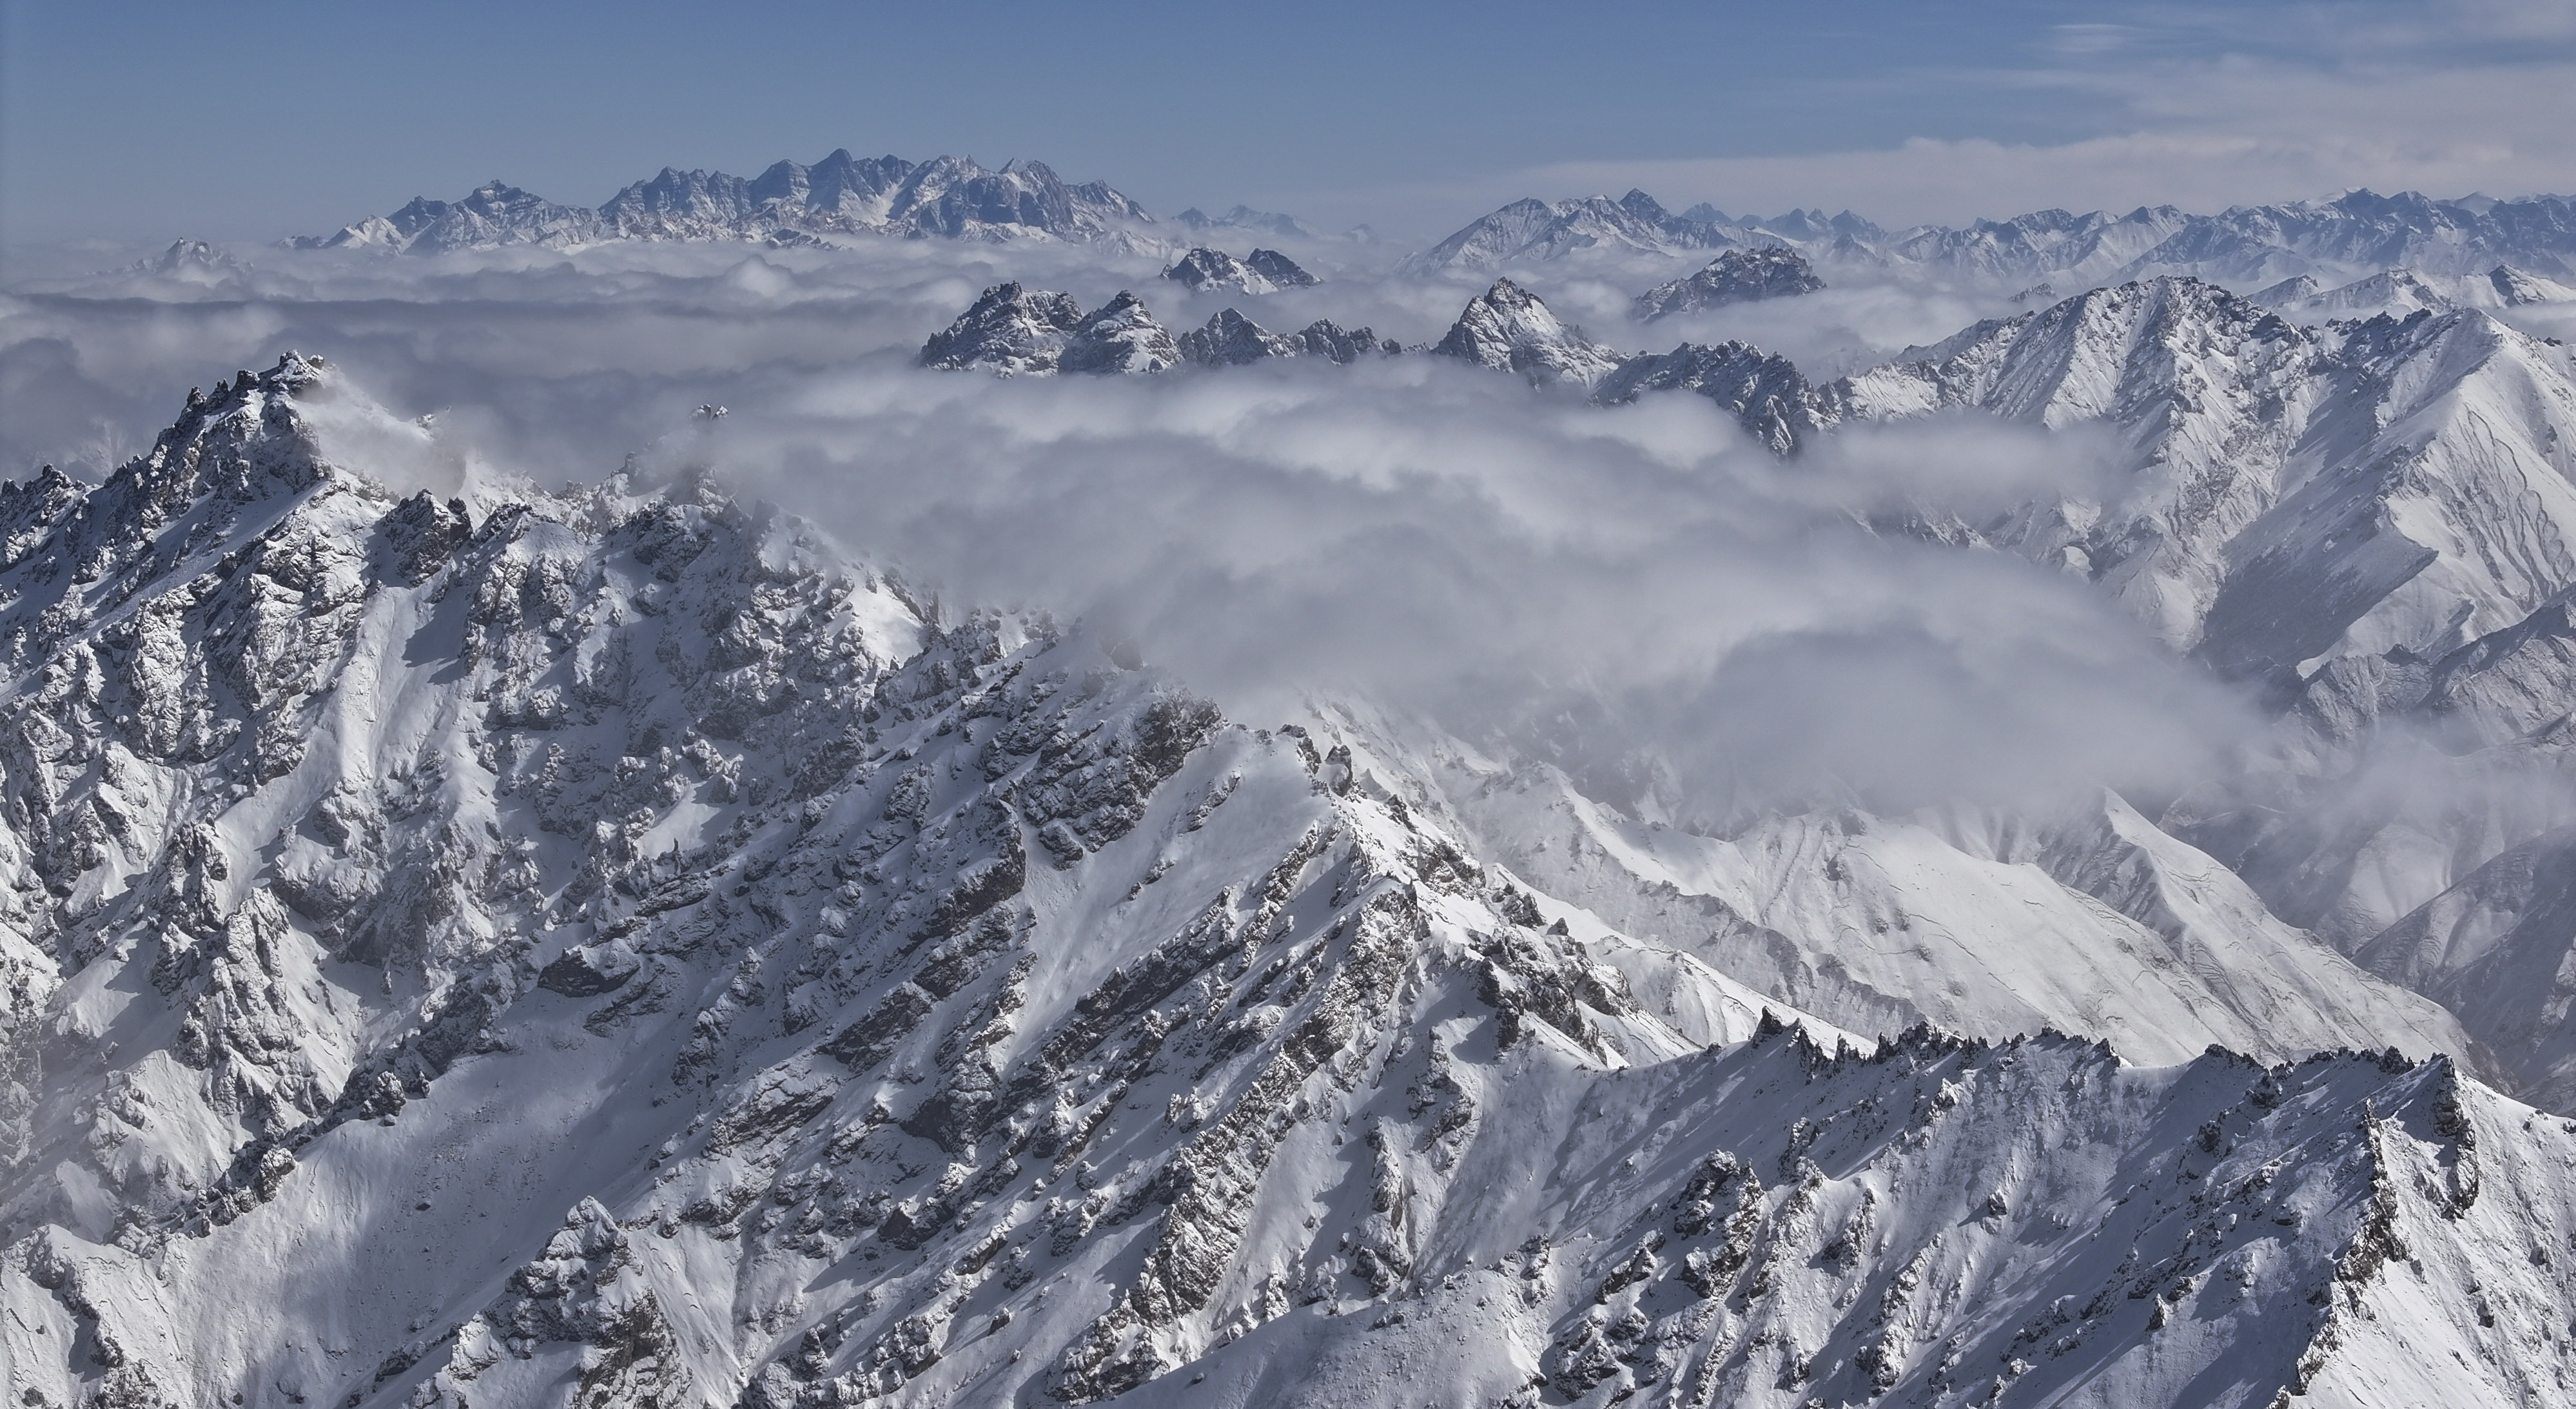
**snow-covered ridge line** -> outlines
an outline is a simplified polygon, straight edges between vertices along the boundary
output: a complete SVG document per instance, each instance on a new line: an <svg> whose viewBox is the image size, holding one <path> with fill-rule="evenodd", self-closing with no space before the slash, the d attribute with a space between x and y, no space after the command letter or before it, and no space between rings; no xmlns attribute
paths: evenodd
<svg viewBox="0 0 2576 1409"><path fill-rule="evenodd" d="M755 177L670 169L626 187L597 209L559 205L496 180L453 202L418 198L389 215L369 217L330 235L296 239L298 248L372 248L420 254L524 244L566 248L606 240L761 240L776 244L809 243L822 236L870 234L981 240L1048 238L1086 242L1132 237L1154 220L1134 201L1102 183L1067 184L1042 162L1014 160L995 171L962 156L917 163L893 156L861 159L838 149L812 166L782 160Z"/></svg>
<svg viewBox="0 0 2576 1409"><path fill-rule="evenodd" d="M1788 248L1825 267L1914 267L1973 277L2029 282L2053 276L2106 284L2163 273L2191 274L2250 287L2304 274L2354 275L2407 266L2442 275L2479 275L2500 261L2556 279L2576 275L2576 197L2539 195L2513 200L2433 200L2411 191L2387 197L2359 190L2333 200L2239 207L2209 216L2164 206L2082 214L2053 209L1958 227L1927 225L1891 231L1849 212L1794 211L1779 217L1730 216L1705 204L1674 214L1640 190L1619 199L1521 200L1483 216L1414 258L1417 270L1473 269L1622 252L1667 255L1731 249Z"/></svg>
<svg viewBox="0 0 2576 1409"><path fill-rule="evenodd" d="M1930 1405L2177 1402L2221 1379L2246 1403L2376 1381L2451 1403L2545 1396L2558 1368L2543 1319L2575 1276L2531 1240L2572 1220L2574 1138L2433 1056L2453 1035L2334 957L2230 950L2212 987L2200 931L2228 897L2191 852L2116 810L2092 843L1929 863L1924 829L1822 817L1842 847L1761 846L1772 909L1730 920L1710 839L1630 832L1588 800L1515 828L1561 774L1381 732L1347 709L1257 729L1044 617L943 611L795 520L693 481L402 499L331 454L328 419L380 416L315 360L295 358L195 399L151 452L88 489L54 478L0 491L0 625L12 702L0 731L0 957L12 984L0 1034L0 1359L28 1404L745 1405L1436 1401L1791 1405L1896 1394ZM2058 888L2056 944L2186 955L2081 996L1978 991L1973 1039L1881 1020L1970 972L1899 968L1938 943L1916 874L1943 865L2010 883L1972 932ZM1994 1015L2041 1012L2096 1036L2156 985L2255 1037L2388 1032L2405 1050L2260 1063L2216 1053L2149 1068ZM1710 961L1842 943L1809 898L1922 920L1885 967L1805 976L1822 1014L1736 979ZM1549 858L1659 868L1702 929L1605 926L1601 877L1535 880ZM2336 1012L2266 963L2340 973ZM2041 984L2045 965L1985 963L1986 981Z"/></svg>

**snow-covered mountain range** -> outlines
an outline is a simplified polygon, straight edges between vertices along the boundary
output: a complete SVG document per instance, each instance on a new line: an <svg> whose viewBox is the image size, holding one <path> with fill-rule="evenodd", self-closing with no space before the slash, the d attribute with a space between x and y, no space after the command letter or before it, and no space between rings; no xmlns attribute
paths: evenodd
<svg viewBox="0 0 2576 1409"><path fill-rule="evenodd" d="M2551 195L2509 200L2352 192L2332 200L2235 207L2212 216L2159 205L2122 213L2049 210L1958 226L1883 227L1856 214L1801 210L1774 217L1732 216L1705 202L1674 213L1641 190L1621 197L1513 201L1401 261L1409 272L1479 271L1606 254L1791 251L1815 266L1873 272L1904 269L1998 281L2108 284L2161 274L2187 274L2244 287L2281 283L2283 300L2321 291L2287 283L2302 278L2340 282L2400 268L2445 281L2486 278L2500 263L2521 279L2576 284L2576 199ZM419 197L394 212L290 243L303 248L369 248L426 253L527 244L561 248L611 240L748 240L789 245L840 236L879 234L992 241L1035 237L1090 243L1165 258L1210 235L1314 241L1314 232L1290 216L1238 206L1214 217L1194 207L1162 221L1106 183L1067 184L1042 162L1014 160L993 171L968 158L860 158L839 149L812 166L782 160L754 177L671 168L625 187L597 209L556 204L496 179L454 202ZM2452 291L2445 298L2487 305L2489 293Z"/></svg>
<svg viewBox="0 0 2576 1409"><path fill-rule="evenodd" d="M195 397L150 453L96 487L45 478L6 491L8 1138L0 1344L26 1404L1496 1403L2546 1403L2561 1394L2576 1134L2467 1074L2513 1079L2441 1009L2278 922L2226 869L2118 801L2045 823L1791 815L1725 840L1641 826L1549 764L1346 704L1258 727L1045 617L948 608L704 480L401 498L325 452L320 427L407 431L305 358Z"/></svg>
<svg viewBox="0 0 2576 1409"><path fill-rule="evenodd" d="M1295 448L1336 461L1445 391L1645 446L1662 474L1775 483L1875 554L1988 564L2125 612L2160 661L2246 706L2227 759L2186 786L1892 805L1848 789L1711 798L1606 726L1612 687L1569 677L1458 716L1337 685L1255 717L1090 623L951 596L698 469L544 486L489 469L454 495L391 489L438 441L317 356L234 373L108 475L0 485L0 1393L25 1406L1197 1406L2384 1406L2576 1403L2576 723L2576 354L2528 316L2576 297L2576 212L2567 201L2388 198L1885 230L1848 213L1751 220L1629 197L1507 206L1381 278L1253 247L1315 236L1268 212L1152 216L1040 167L834 155L749 178L667 171L587 210L494 184L309 243L396 251L884 236L990 241L914 287L870 395L1034 409L1029 434L1105 443L1114 402L1172 443L1194 422L1257 439L1246 404L1364 390L1366 411ZM1808 371L1729 319L1801 319L1891 269L2029 289L1947 338ZM2078 447L2085 469L1955 498L1852 467L1966 428L2002 447ZM182 240L126 275L185 292L244 277L225 251ZM1280 503L1234 534L1254 557L1301 531ZM784 274L754 252L716 282Z"/></svg>
<svg viewBox="0 0 2576 1409"><path fill-rule="evenodd" d="M1998 280L2074 279L2101 285L2161 274L2190 274L2217 281L2260 285L2305 274L2365 273L2404 266L2439 275L2481 275L2501 261L2554 279L2576 275L2576 201L2566 197L2435 200L2410 192L2388 197L2357 190L2334 200L2232 208L2215 215L2191 214L2170 206L2142 207L2124 214L2049 210L1957 227L1926 225L1891 231L1849 212L1832 217L1810 210L1775 218L1733 217L1704 204L1673 214L1645 192L1633 190L1620 199L1518 200L1476 220L1413 258L1415 269L1480 269L1617 252L1660 254L1779 246L1826 266L1909 267Z"/></svg>
<svg viewBox="0 0 2576 1409"><path fill-rule="evenodd" d="M838 149L812 166L782 160L755 177L667 168L651 179L630 184L597 209L558 205L496 180L453 202L418 197L390 215L368 217L331 235L296 240L303 248L368 248L425 253L523 244L562 247L608 240L759 240L788 244L832 234L883 234L977 240L1041 237L1078 241L1114 239L1152 221L1136 203L1103 183L1066 184L1044 163L1015 160L994 171L960 156L917 163L891 156L861 159Z"/></svg>

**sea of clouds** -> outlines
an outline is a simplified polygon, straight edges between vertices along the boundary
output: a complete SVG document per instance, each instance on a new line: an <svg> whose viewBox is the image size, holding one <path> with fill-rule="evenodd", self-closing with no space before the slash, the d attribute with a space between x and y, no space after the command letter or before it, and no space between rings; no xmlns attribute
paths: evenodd
<svg viewBox="0 0 2576 1409"><path fill-rule="evenodd" d="M2014 804L2100 784L2167 797L2226 770L2261 730L2247 702L2152 640L2084 583L1995 552L1964 550L1880 527L1899 520L1976 520L2033 498L2106 496L2106 445L1964 418L1841 434L1794 461L1775 460L1705 399L1671 394L1608 410L1445 359L1408 355L1341 367L1304 360L1140 378L1003 378L916 368L920 342L1001 279L1068 291L1089 307L1131 287L1177 332L1232 304L1274 330L1328 318L1412 345L1434 342L1486 276L1395 277L1385 250L1326 240L1292 246L1327 282L1261 298L1192 295L1157 277L1160 263L1045 242L1002 246L884 240L851 251L638 244L429 257L246 249L211 267L54 275L0 295L0 466L15 477L48 462L93 479L146 448L189 390L295 350L327 356L345 391L430 427L425 442L359 436L365 418L325 419L326 446L355 469L444 493L593 482L632 462L648 475L711 469L734 487L817 520L854 553L899 571L952 603L1038 608L1136 640L1149 658L1246 718L1271 718L1318 694L1355 693L1472 736L1514 736L1580 719L1584 757L1650 760L1682 818L1738 816L1748 800L1836 796L1897 808L1957 797ZM1870 362L2010 308L2002 292L1886 284L1639 328L1625 314L1634 293L1689 266L1643 260L1538 277L1531 287L1600 340L1634 351L1733 335L1784 351L1822 374Z"/></svg>

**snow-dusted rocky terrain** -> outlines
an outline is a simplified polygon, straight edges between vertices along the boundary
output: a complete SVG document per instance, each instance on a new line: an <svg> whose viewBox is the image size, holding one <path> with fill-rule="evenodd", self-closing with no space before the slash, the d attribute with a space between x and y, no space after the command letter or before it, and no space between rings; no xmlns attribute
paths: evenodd
<svg viewBox="0 0 2576 1409"><path fill-rule="evenodd" d="M588 211L496 185L255 259L185 240L129 269L0 301L10 385L82 389L169 346L330 330L335 347L216 382L145 446L0 487L0 1386L23 1405L1386 1405L2384 1406L2569 1403L2576 1234L2576 773L2576 359L2544 333L2569 267L2564 203L2381 200L1890 231L1813 211L1760 223L1629 199L1512 206L1391 272L1279 215L1185 212L1165 242L1126 198L1045 171L835 157L752 179L670 171ZM2150 731L2159 703L2116 707L2023 660L2050 633L2138 637L2112 689L2198 689L2233 703L2207 759L2093 776L2148 742L2002 738L2044 786L1986 786L1917 757L2047 716L2046 736ZM1899 288L1939 330L1812 360L1749 334L1852 316ZM1034 560L983 597L838 536L883 521L937 562ZM1154 576L1213 613L1199 680L1159 663ZM583 425L587 473L519 474L530 418ZM1743 658L1793 703L1734 712L1699 654ZM2007 719L1941 725L1956 678L1993 674ZM1066 538L1145 565L1086 600ZM1868 749L1848 770L1795 771L1810 737ZM681 425L604 479L629 424ZM819 526L743 484L797 487ZM1471 527L1523 515L1535 548ZM1358 501L1354 530L1304 500ZM1521 637L1602 637L1523 656Z"/></svg>
<svg viewBox="0 0 2576 1409"><path fill-rule="evenodd" d="M1615 200L1602 196L1560 201L1521 200L1481 217L1414 258L1416 269L1478 268L1619 253L1682 254L1699 251L1783 247L1830 268L1907 266L1975 278L2107 282L2171 273L2264 284L2301 275L2411 268L2438 275L2482 276L2499 261L2548 277L2576 273L2576 202L2565 197L2435 200L2410 192L2388 197L2358 190L2331 201L2236 207L2215 215L2192 214L2171 206L2141 207L2125 214L2049 210L1957 227L1926 225L1891 231L1849 212L1794 211L1780 218L1732 217L1705 203L1676 214L1640 190Z"/></svg>
<svg viewBox="0 0 2576 1409"><path fill-rule="evenodd" d="M1131 200L1103 183L1067 184L1042 162L1014 160L993 171L968 158L943 156L920 164L892 156L862 159L838 149L812 166L781 160L754 178L667 168L651 179L630 184L597 209L559 205L495 179L454 202L419 197L389 215L372 216L329 235L298 239L299 248L361 248L425 254L513 245L564 247L609 240L756 240L790 245L828 235L883 234L975 240L1041 237L1088 242L1129 236L1152 219Z"/></svg>
<svg viewBox="0 0 2576 1409"><path fill-rule="evenodd" d="M26 1404L1607 1403L2515 1403L2559 1398L2576 1134L2462 1074L2488 1060L2441 1012L2272 920L2223 870L2117 803L2052 828L1818 814L1717 841L1623 823L1553 770L1336 707L1258 728L1044 616L947 608L703 480L402 498L324 450L336 434L406 434L315 360L292 359L197 398L151 452L96 488L43 479L7 493L9 1152L0 1344ZM2048 1022L2080 1035L1964 1038Z"/></svg>

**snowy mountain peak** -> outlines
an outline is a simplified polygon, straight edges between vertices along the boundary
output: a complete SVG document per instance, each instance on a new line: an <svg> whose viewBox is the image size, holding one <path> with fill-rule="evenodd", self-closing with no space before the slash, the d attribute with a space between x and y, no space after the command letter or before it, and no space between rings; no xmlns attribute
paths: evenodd
<svg viewBox="0 0 2576 1409"><path fill-rule="evenodd" d="M1777 455L1792 455L1817 433L1837 423L1842 415L1838 389L1819 389L1811 385L1791 361L1742 342L1732 341L1714 347L1685 343L1666 354L1641 356L1628 361L1598 385L1593 398L1603 405L1625 404L1650 391L1681 390L1703 395L1727 411L1752 436Z"/></svg>
<svg viewBox="0 0 2576 1409"><path fill-rule="evenodd" d="M1572 383L1590 387L1617 370L1621 357L1555 317L1542 301L1509 279L1498 279L1486 293L1471 300L1432 352L1492 369L1518 372L1538 384Z"/></svg>
<svg viewBox="0 0 2576 1409"><path fill-rule="evenodd" d="M1171 333L1155 319L1140 297L1124 290L1110 302L1082 319L1071 331L1057 362L1060 371L1112 374L1151 374L1180 365L1182 355Z"/></svg>
<svg viewBox="0 0 2576 1409"><path fill-rule="evenodd" d="M1047 374L1056 370L1066 341L1083 322L1079 305L1066 294L1027 290L1014 281L990 287L955 322L926 342L918 360L921 366L950 370L980 365L1001 374Z"/></svg>
<svg viewBox="0 0 2576 1409"><path fill-rule="evenodd" d="M1648 323L1666 316L1756 300L1800 296L1826 287L1803 256L1785 247L1767 246L1726 252L1695 273L1652 289L1635 300L1633 316Z"/></svg>
<svg viewBox="0 0 2576 1409"><path fill-rule="evenodd" d="M1198 246L1163 271L1162 277L1181 284L1192 292L1230 291L1253 295L1267 294L1287 288L1313 286L1321 281L1285 255L1273 250L1257 248L1241 260L1223 251Z"/></svg>

